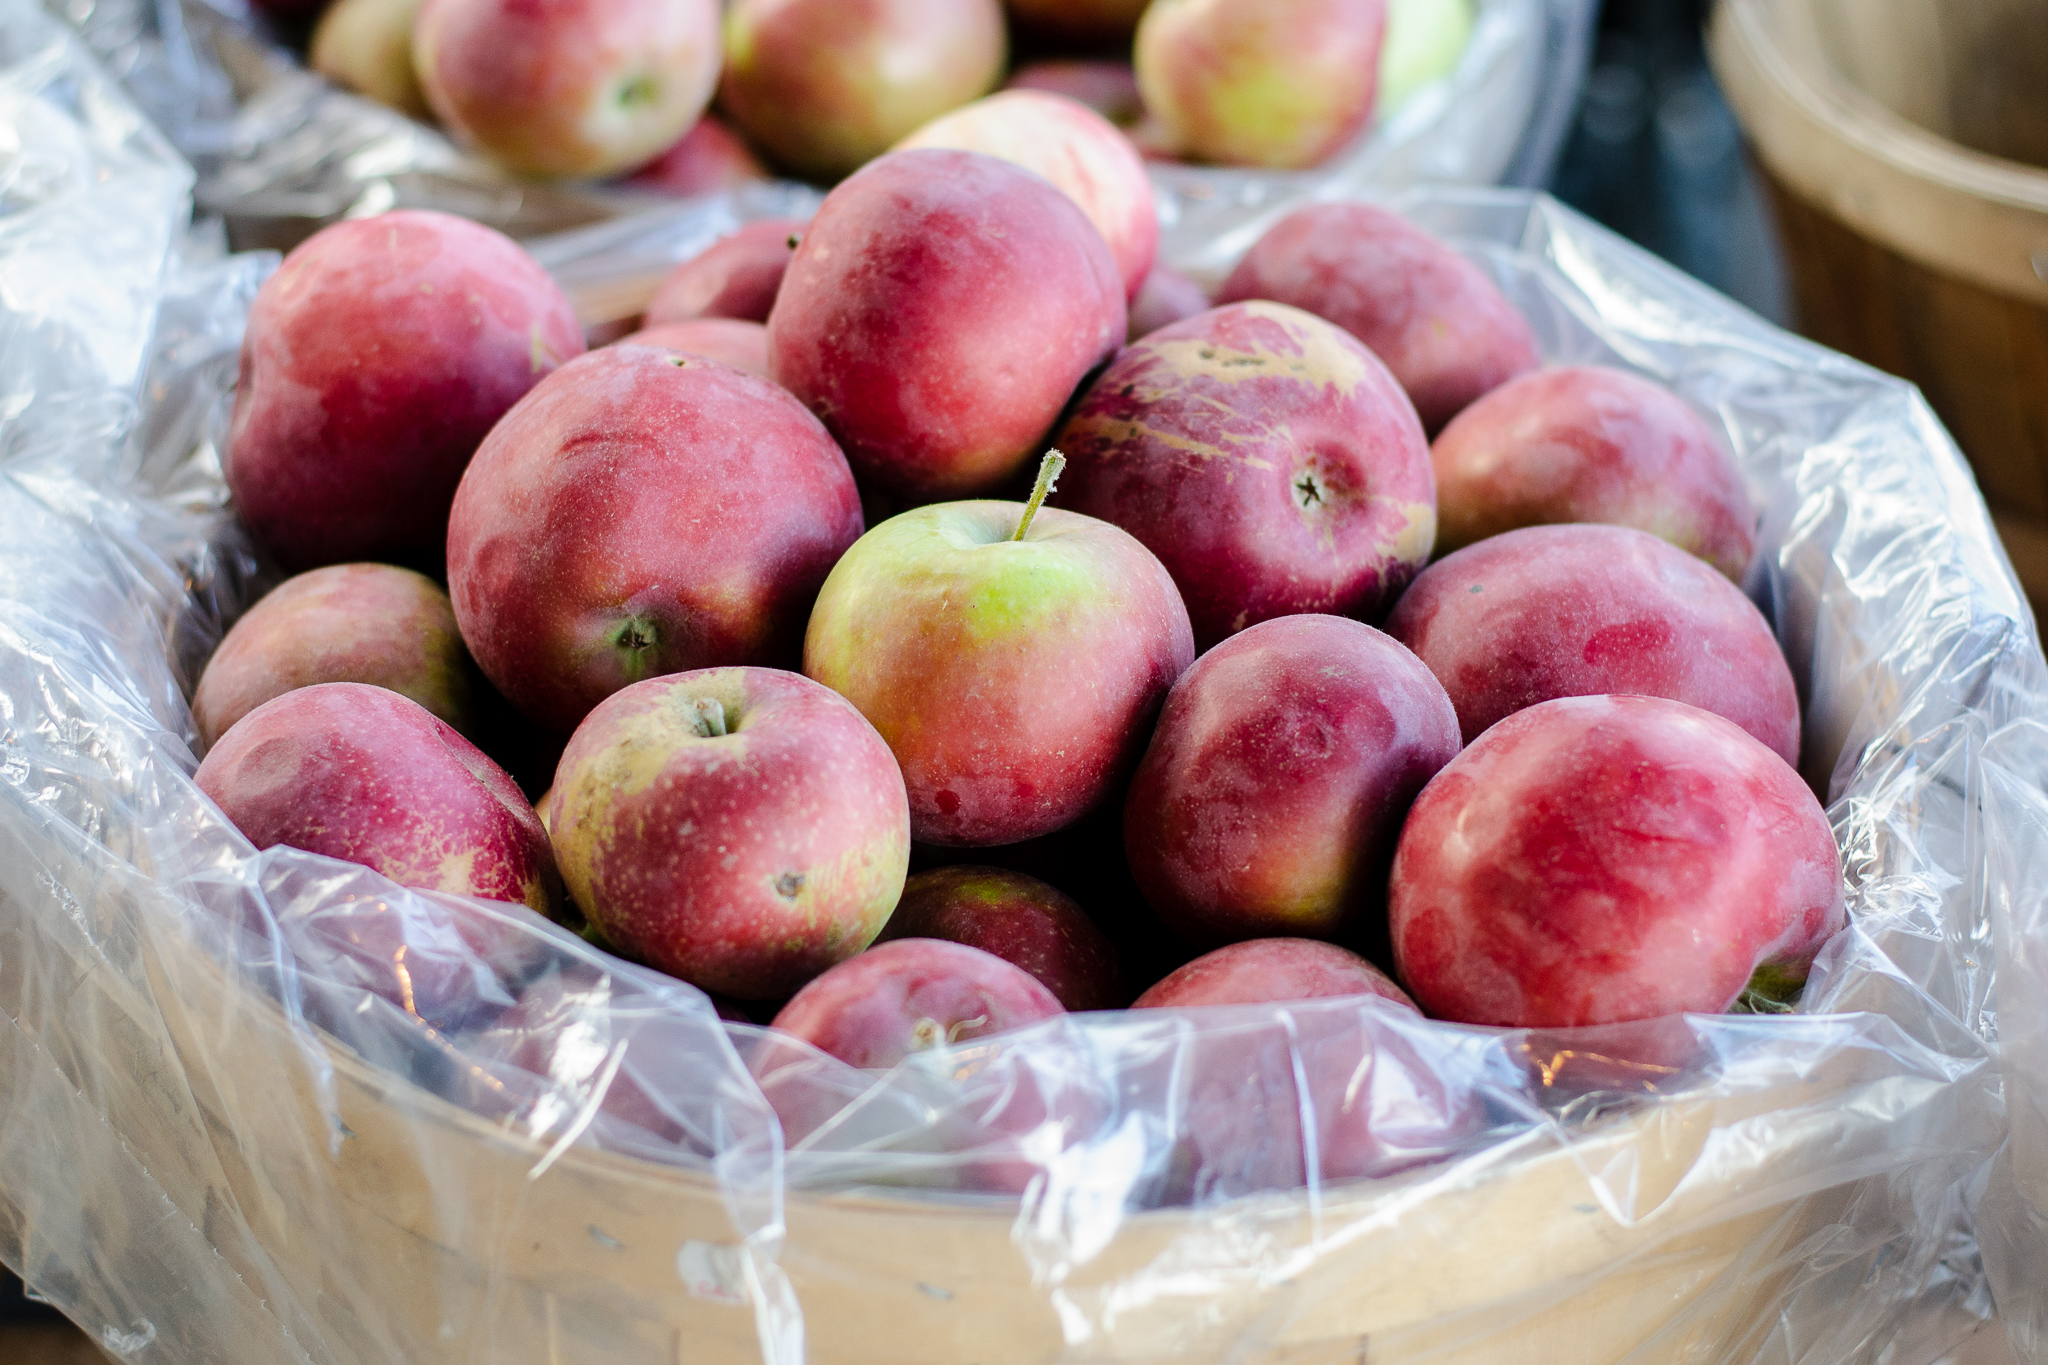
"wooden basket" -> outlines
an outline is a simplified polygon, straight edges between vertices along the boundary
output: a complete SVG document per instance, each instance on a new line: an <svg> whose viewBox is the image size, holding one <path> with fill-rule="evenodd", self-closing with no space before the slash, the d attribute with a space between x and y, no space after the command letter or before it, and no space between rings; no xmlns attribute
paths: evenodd
<svg viewBox="0 0 2048 1365"><path fill-rule="evenodd" d="M2048 0L1719 0L1708 31L1711 62L1765 172L1787 252L1800 331L1918 384L1971 461L2023 583L2037 605L2048 604L2048 168Z"/></svg>

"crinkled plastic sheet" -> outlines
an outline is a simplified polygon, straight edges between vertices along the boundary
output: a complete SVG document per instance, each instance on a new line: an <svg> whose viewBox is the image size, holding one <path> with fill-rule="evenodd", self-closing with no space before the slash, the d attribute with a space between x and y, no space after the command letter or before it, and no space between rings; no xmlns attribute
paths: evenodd
<svg viewBox="0 0 2048 1365"><path fill-rule="evenodd" d="M2035 776L2047 677L2033 625L1956 449L1912 389L1769 327L1544 198L1500 192L1420 192L1395 203L1485 266L1532 319L1549 358L1623 363L1667 381L1722 425L1767 516L1751 590L1776 623L1807 704L1806 776L1825 793L1844 853L1853 926L1825 949L1798 1011L1544 1034L1437 1025L1372 1000L1208 1012L1076 1015L868 1075L716 1013L695 989L605 956L520 908L409 892L364 869L280 848L257 854L196 791L187 694L207 651L262 578L223 504L217 448L242 316L273 257L222 254L217 236L183 229L182 167L97 75L80 45L19 0L0 0L0 94L37 135L1 152L0 641L0 1255L119 1358L141 1362L998 1361L1924 1362L1990 1314L1968 1211L2007 1132L1993 1038L1993 928L2008 965L2037 943L2048 832ZM554 267L593 291L772 203L703 204L542 244ZM69 266L91 234L149 234L156 256L85 279ZM2041 1140L2031 1112L2004 1155Z"/></svg>

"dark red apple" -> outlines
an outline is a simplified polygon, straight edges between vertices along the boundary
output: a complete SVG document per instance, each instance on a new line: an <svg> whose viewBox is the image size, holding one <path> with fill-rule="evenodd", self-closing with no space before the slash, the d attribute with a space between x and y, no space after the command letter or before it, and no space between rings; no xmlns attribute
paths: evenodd
<svg viewBox="0 0 2048 1365"><path fill-rule="evenodd" d="M1414 1003L1402 989L1369 961L1337 945L1314 940L1282 937L1238 942L1213 951L1189 963L1147 989L1133 1004L1134 1009L1270 1004L1313 999L1373 995L1414 1008Z"/></svg>
<svg viewBox="0 0 2048 1365"><path fill-rule="evenodd" d="M664 279L645 310L644 323L649 326L707 318L729 318L764 323L768 317L804 225L790 219L766 219L747 224L674 268Z"/></svg>
<svg viewBox="0 0 2048 1365"><path fill-rule="evenodd" d="M1000 868L967 865L936 869L911 876L880 940L907 938L940 939L979 948L1025 970L1049 989L1068 1011L1104 1010L1122 1006L1127 1001L1115 948L1074 900L1038 878Z"/></svg>

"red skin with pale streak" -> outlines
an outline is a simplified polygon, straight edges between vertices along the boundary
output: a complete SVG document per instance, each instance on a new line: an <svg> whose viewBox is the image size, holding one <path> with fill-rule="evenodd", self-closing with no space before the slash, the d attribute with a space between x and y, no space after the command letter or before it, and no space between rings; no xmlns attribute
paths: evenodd
<svg viewBox="0 0 2048 1365"><path fill-rule="evenodd" d="M712 193L771 178L769 173L738 133L715 115L707 112L671 147L624 182L634 188L685 198Z"/></svg>
<svg viewBox="0 0 2048 1365"><path fill-rule="evenodd" d="M414 56L421 84L435 113L457 137L515 175L541 179L613 176L646 165L681 138L707 107L716 86L721 58L718 0L424 0L414 28Z"/></svg>
<svg viewBox="0 0 2048 1365"><path fill-rule="evenodd" d="M1478 268L1435 238L1389 211L1362 204L1324 204L1301 208L1281 219L1251 249L1224 283L1218 302L1262 298L1302 307L1349 331L1385 362L1408 393L1426 428L1433 434L1478 397L1541 363L1534 336L1526 320Z"/></svg>
<svg viewBox="0 0 2048 1365"><path fill-rule="evenodd" d="M802 676L766 668L706 670L644 681L609 698L584 720L562 755L547 821L570 895L595 927L624 953L700 987L745 1000L780 1000L825 969L863 950L879 932L900 895L909 861L909 815L901 774L883 740L847 701ZM696 706L715 705L725 734L702 733Z"/></svg>
<svg viewBox="0 0 2048 1365"><path fill-rule="evenodd" d="M982 1038L1065 1013L1053 994L1029 973L990 953L959 943L913 937L880 944L823 974L796 994L774 1018L771 1027L802 1039L851 1066L869 1070L889 1069L913 1052Z"/></svg>
<svg viewBox="0 0 2048 1365"><path fill-rule="evenodd" d="M1126 1001L1116 949L1076 902L1055 888L1026 874L992 867L958 866L925 871L910 878L880 941L908 938L940 939L979 948L1025 970L1053 993L1065 1009L1076 1012L1117 1008Z"/></svg>
<svg viewBox="0 0 2048 1365"><path fill-rule="evenodd" d="M376 564L335 565L291 578L258 601L228 632L202 672L191 706L203 749L211 747L230 727L261 704L302 686L341 681L373 684L404 695L459 731L468 729L470 694L467 657L447 595L431 580L411 570Z"/></svg>
<svg viewBox="0 0 2048 1365"><path fill-rule="evenodd" d="M1646 533L1625 527L1571 525L1523 528L1448 555L1425 571L1392 612L1386 630L1415 652L1445 686L1468 744L1509 714L1554 698L1627 693L1669 698L1715 713L1743 728L1788 763L1797 763L1800 744L1798 700L1792 675L1769 625L1745 595L1706 563Z"/></svg>
<svg viewBox="0 0 2048 1365"><path fill-rule="evenodd" d="M1213 306L1203 288L1193 280L1167 266L1155 264L1145 277L1130 305L1127 340L1134 342L1165 327L1208 311Z"/></svg>
<svg viewBox="0 0 2048 1365"><path fill-rule="evenodd" d="M646 326L705 318L728 318L765 323L794 252L792 243L803 230L803 224L789 219L768 219L747 224L676 267L664 279L644 312Z"/></svg>
<svg viewBox="0 0 2048 1365"><path fill-rule="evenodd" d="M725 19L726 63L719 89L719 108L772 158L807 178L828 181L849 174L928 120L986 94L1000 80L1008 46L999 0L733 0Z"/></svg>
<svg viewBox="0 0 2048 1365"><path fill-rule="evenodd" d="M1612 696L1559 699L1521 711L1488 731L1433 780L1414 805L1397 852L1390 890L1390 920L1399 975L1427 1014L1461 1022L1512 1027L1571 1027L1729 1009L1760 967L1772 967L1780 980L1803 981L1815 952L1846 923L1837 849L1825 814L1796 771L1738 727L1714 715L1660 697Z"/></svg>
<svg viewBox="0 0 2048 1365"><path fill-rule="evenodd" d="M1188 963L1145 991L1132 1005L1133 1009L1243 1005L1373 995L1414 1008L1414 1003L1398 985L1367 960L1337 945L1308 939L1281 937L1243 941L1220 948Z"/></svg>
<svg viewBox="0 0 2048 1365"><path fill-rule="evenodd" d="M769 320L771 374L825 420L856 472L887 490L927 499L963 496L996 488L1043 451L1043 441L1082 378L1116 351L1126 329L1124 285L1108 246L1074 202L1043 179L1009 163L971 152L927 149L890 153L848 179L830 194L805 232Z"/></svg>
<svg viewBox="0 0 2048 1365"><path fill-rule="evenodd" d="M701 356L767 379L767 333L764 325L730 318L701 318L690 321L655 325L628 335L615 344L648 346L683 351Z"/></svg>
<svg viewBox="0 0 2048 1365"><path fill-rule="evenodd" d="M824 429L780 387L723 365L642 346L611 346L561 369L500 423L478 454L457 497L448 539L449 582L457 619L479 667L523 713L558 733L570 731L603 697L646 677L717 665L795 663L812 600L831 567L863 530L858 497L844 460Z"/></svg>
<svg viewBox="0 0 2048 1365"><path fill-rule="evenodd" d="M1160 233L1157 211L1144 163L1129 140L1106 119L1079 101L1042 91L1008 89L953 111L925 125L898 144L898 148L951 148L993 155L1043 176L1073 199L1105 238L1123 279L1127 297L1136 295L1154 264Z"/></svg>
<svg viewBox="0 0 2048 1365"><path fill-rule="evenodd" d="M465 466L495 422L546 373L584 350L584 335L565 293L523 249L499 232L446 214L403 210L328 226L294 250L256 296L245 336L228 448L227 480L243 523L287 569L298 570L353 560L405 561L432 568L440 562L450 503Z"/></svg>
<svg viewBox="0 0 2048 1365"><path fill-rule="evenodd" d="M1626 371L1598 366L1549 368L1511 380L1478 400L1447 425L1431 447L1439 494L1441 548L1452 550L1522 526L1577 522L1616 523L1649 532L1706 561L1738 584L1754 551L1756 514L1734 461L1698 414L1671 390Z"/></svg>
<svg viewBox="0 0 2048 1365"><path fill-rule="evenodd" d="M1358 622L1322 614L1272 619L1232 637L1205 654L1175 684L1125 802L1125 845L1130 868L1151 907L1185 939L1199 944L1284 935L1335 938L1383 907L1386 870L1407 809L1423 786L1461 747L1457 716L1442 686L1421 661L1391 638Z"/></svg>
<svg viewBox="0 0 2048 1365"><path fill-rule="evenodd" d="M447 725L407 698L373 685L338 681L296 689L255 709L222 737L199 766L194 782L260 850L281 844L368 866L402 885L518 903L548 915L559 902L560 885L546 832L515 783L496 764Z"/></svg>
<svg viewBox="0 0 2048 1365"><path fill-rule="evenodd" d="M1062 95L1086 105L1120 128L1136 123L1144 114L1134 71L1128 61L1098 60L1049 60L1030 63L1017 68L1005 84L1006 89L1031 89Z"/></svg>
<svg viewBox="0 0 2048 1365"><path fill-rule="evenodd" d="M1071 460L1058 492L1060 505L1122 525L1161 558L1184 596L1199 645L1204 648L1263 619L1310 611L1378 618L1427 560L1434 537L1434 489L1421 425L1393 377L1371 353L1341 330L1298 310L1267 302L1219 308L1161 330L1125 349L1085 395L1055 441Z"/></svg>

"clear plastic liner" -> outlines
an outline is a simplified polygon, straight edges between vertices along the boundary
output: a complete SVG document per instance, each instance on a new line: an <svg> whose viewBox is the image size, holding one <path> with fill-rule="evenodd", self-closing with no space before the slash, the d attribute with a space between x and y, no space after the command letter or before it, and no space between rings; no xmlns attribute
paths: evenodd
<svg viewBox="0 0 2048 1365"><path fill-rule="evenodd" d="M1803 773L1825 797L1843 851L1852 926L1825 948L1797 1010L1548 1033L1445 1026L1371 999L1260 1009L1072 1015L865 1074L754 1025L725 1021L698 990L603 954L522 908L407 891L362 868L282 848L257 853L197 791L189 694L199 663L265 580L225 507L217 456L243 316L273 257L223 254L217 233L182 227L180 166L98 77L81 44L23 0L0 0L0 90L24 110L5 183L33 164L45 189L8 198L0 231L0 797L0 1256L120 1359L141 1362L1050 1362L1923 1362L1985 1323L1992 1308L1971 1214L2005 1240L1986 1244L2005 1316L2039 1341L2043 1114L2022 1092L2009 1127L1994 1039L2015 1068L2039 1056L2048 679L2033 623L1954 445L1911 388L1779 332L1543 197L1496 191L1418 191L1393 202L1486 268L1530 318L1550 359L1622 363L1674 386L1724 430L1766 515L1749 590L1778 627L1807 709ZM805 204L790 188L673 208L537 244L553 270L597 296L730 222ZM157 245L126 312L68 270L86 238L143 231Z"/></svg>

